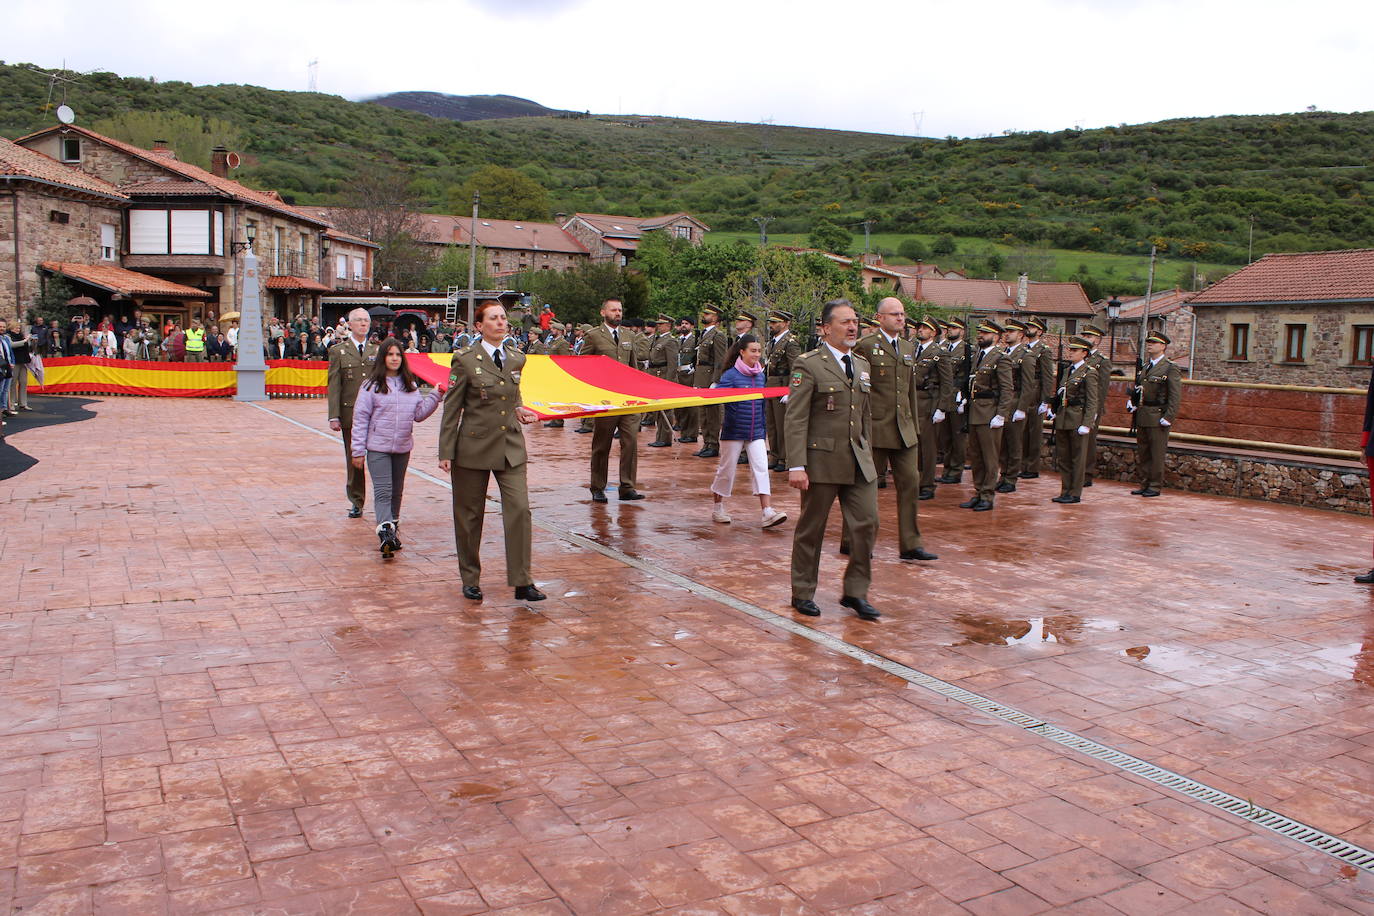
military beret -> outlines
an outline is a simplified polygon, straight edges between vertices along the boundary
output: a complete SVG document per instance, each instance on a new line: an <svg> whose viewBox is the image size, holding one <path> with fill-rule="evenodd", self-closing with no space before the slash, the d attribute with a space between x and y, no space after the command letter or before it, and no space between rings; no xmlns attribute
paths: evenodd
<svg viewBox="0 0 1374 916"><path fill-rule="evenodd" d="M1004 323L1004 329L1007 330L1024 331L1027 327L1026 323L1018 319L1010 318Z"/></svg>
<svg viewBox="0 0 1374 916"><path fill-rule="evenodd" d="M1147 342L1161 343L1167 346L1171 344L1171 339L1161 331L1155 330L1150 333L1146 338Z"/></svg>
<svg viewBox="0 0 1374 916"><path fill-rule="evenodd" d="M1092 335L1100 338L1105 335L1105 332L1094 325L1088 324L1079 329L1079 334L1082 336Z"/></svg>
<svg viewBox="0 0 1374 916"><path fill-rule="evenodd" d="M1066 345L1067 349L1074 349L1091 350L1093 345L1083 337L1075 335L1070 337Z"/></svg>
<svg viewBox="0 0 1374 916"><path fill-rule="evenodd" d="M1038 316L1033 316L1026 321L1027 327L1033 327L1038 329L1043 332L1047 330L1046 320Z"/></svg>
<svg viewBox="0 0 1374 916"><path fill-rule="evenodd" d="M1001 325L989 318L981 319L977 328L978 332L1000 334L1005 330Z"/></svg>

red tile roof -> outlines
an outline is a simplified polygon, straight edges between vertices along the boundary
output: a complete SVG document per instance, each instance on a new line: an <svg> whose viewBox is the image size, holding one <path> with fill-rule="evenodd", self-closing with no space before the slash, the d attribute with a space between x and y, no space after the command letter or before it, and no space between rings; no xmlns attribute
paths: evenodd
<svg viewBox="0 0 1374 916"><path fill-rule="evenodd" d="M993 312L1011 310L1016 306L1017 284L994 279L920 277L902 281L903 290L912 289L911 298L946 308ZM1026 313L1062 316L1092 316L1095 312L1080 284L1073 282L1033 282L1028 283Z"/></svg>
<svg viewBox="0 0 1374 916"><path fill-rule="evenodd" d="M193 196L231 196L203 182L190 180L157 179L124 186L121 190L130 195Z"/></svg>
<svg viewBox="0 0 1374 916"><path fill-rule="evenodd" d="M1190 298L1190 305L1204 305L1240 303L1344 301L1374 300L1374 248L1323 252L1270 254L1226 277Z"/></svg>
<svg viewBox="0 0 1374 916"><path fill-rule="evenodd" d="M304 278L287 275L270 276L264 284L265 288L270 290L293 291L334 292L332 288L323 284Z"/></svg>
<svg viewBox="0 0 1374 916"><path fill-rule="evenodd" d="M1187 304L1192 293L1176 288L1154 292L1149 298L1149 312L1152 318L1170 314ZM1117 320L1138 320L1144 316L1146 296L1122 298L1122 309ZM1100 310L1105 308L1105 302L1095 303L1095 308Z"/></svg>
<svg viewBox="0 0 1374 916"><path fill-rule="evenodd" d="M355 235L350 234L336 228L330 227L324 234L332 240L343 242L348 244L378 249L382 247L378 244Z"/></svg>
<svg viewBox="0 0 1374 916"><path fill-rule="evenodd" d="M118 200L128 199L120 189L109 183L59 162L44 154L28 149L8 140L0 138L0 175L29 179L73 190L100 195Z"/></svg>
<svg viewBox="0 0 1374 916"><path fill-rule="evenodd" d="M1091 316L1095 314L1092 304L1080 284L1076 282L1046 282L1034 281L1029 283L1026 310L1030 312L1057 315L1076 315ZM1012 300L1015 301L1015 285L1012 284Z"/></svg>
<svg viewBox="0 0 1374 916"><path fill-rule="evenodd" d="M638 240L618 237L603 237L604 243L615 249L622 251L633 251L637 250L638 244Z"/></svg>
<svg viewBox="0 0 1374 916"><path fill-rule="evenodd" d="M213 298L212 294L195 288L111 265L91 265L69 262L44 262L39 266L44 270L112 292L130 296L164 296L181 299L188 298L208 299Z"/></svg>
<svg viewBox="0 0 1374 916"><path fill-rule="evenodd" d="M680 218L687 218L701 226L707 232L710 228L696 218L686 213L680 212L661 216L644 217L604 214L576 213L569 221L580 219L603 236L616 236L630 238L638 238L643 232L660 228Z"/></svg>
<svg viewBox="0 0 1374 916"><path fill-rule="evenodd" d="M552 223L478 218L477 244L487 248L536 251L579 255L588 253L588 249L557 225ZM418 213L421 226L421 240L436 244L469 244L470 216ZM346 208L311 208L311 212L331 222Z"/></svg>
<svg viewBox="0 0 1374 916"><path fill-rule="evenodd" d="M176 159L167 151L146 150L74 125L57 125L20 138L17 142L21 143L56 132L75 133L180 175L192 181L203 183L237 200L322 226L327 222L283 202L275 192L257 191L230 179L220 177L202 168Z"/></svg>

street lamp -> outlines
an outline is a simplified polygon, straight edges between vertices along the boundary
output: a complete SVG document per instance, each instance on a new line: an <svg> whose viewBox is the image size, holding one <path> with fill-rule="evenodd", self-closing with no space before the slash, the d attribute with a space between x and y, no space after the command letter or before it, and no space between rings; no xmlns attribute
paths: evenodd
<svg viewBox="0 0 1374 916"><path fill-rule="evenodd" d="M255 223L249 222L246 227L245 235L247 240L231 242L231 253L236 255L244 251L253 247L256 237L257 228Z"/></svg>
<svg viewBox="0 0 1374 916"><path fill-rule="evenodd" d="M1109 323L1110 342L1109 347L1109 365L1115 361L1115 332L1114 327L1116 322L1120 315L1122 304L1114 295L1108 301L1106 307Z"/></svg>

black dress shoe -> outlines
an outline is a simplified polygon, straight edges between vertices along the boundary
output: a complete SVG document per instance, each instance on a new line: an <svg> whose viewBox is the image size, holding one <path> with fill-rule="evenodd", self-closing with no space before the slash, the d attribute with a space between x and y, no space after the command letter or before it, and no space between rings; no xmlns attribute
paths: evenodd
<svg viewBox="0 0 1374 916"><path fill-rule="evenodd" d="M860 598L849 596L844 596L840 602L841 606L853 609L860 618L866 620L873 620L877 619L882 615L879 611L865 600Z"/></svg>
<svg viewBox="0 0 1374 916"><path fill-rule="evenodd" d="M684 436L678 438L678 442L683 443L695 444L698 441L696 436Z"/></svg>
<svg viewBox="0 0 1374 916"><path fill-rule="evenodd" d="M771 472L784 472L787 470L787 466L781 461L777 461L768 466L768 470Z"/></svg>
<svg viewBox="0 0 1374 916"><path fill-rule="evenodd" d="M920 492L919 497L920 500L927 500L935 498L936 493L934 489L925 489Z"/></svg>
<svg viewBox="0 0 1374 916"><path fill-rule="evenodd" d="M1360 584L1374 584L1374 569L1371 569L1369 573L1359 575L1354 577L1354 582Z"/></svg>
<svg viewBox="0 0 1374 916"><path fill-rule="evenodd" d="M645 495L632 488L621 488L618 492L618 498L622 501L631 501L644 499Z"/></svg>
<svg viewBox="0 0 1374 916"><path fill-rule="evenodd" d="M591 428L586 428L580 427L576 429L576 433L592 433L595 431Z"/></svg>
<svg viewBox="0 0 1374 916"><path fill-rule="evenodd" d="M1130 495L1137 495L1139 496L1144 495L1148 487L1142 487L1137 489L1130 491Z"/></svg>
<svg viewBox="0 0 1374 916"><path fill-rule="evenodd" d="M989 500L979 500L977 504L971 508L975 511L991 511L994 507L994 503Z"/></svg>
<svg viewBox="0 0 1374 916"><path fill-rule="evenodd" d="M1076 504L1081 502L1081 498L1067 495L1063 495L1054 498L1050 501L1062 504Z"/></svg>
<svg viewBox="0 0 1374 916"><path fill-rule="evenodd" d="M817 617L821 615L820 609L813 600L805 599L798 599L794 598L791 602L792 608L801 614L806 616Z"/></svg>
<svg viewBox="0 0 1374 916"><path fill-rule="evenodd" d="M607 503L608 501L604 490L599 488L590 488L591 496L592 501L596 503Z"/></svg>
<svg viewBox="0 0 1374 916"><path fill-rule="evenodd" d="M1018 475L1020 479L1035 479L1040 476L1038 472L1022 472Z"/></svg>
<svg viewBox="0 0 1374 916"><path fill-rule="evenodd" d="M1086 478L1084 482L1083 486L1088 487L1093 486L1093 480L1090 478Z"/></svg>
<svg viewBox="0 0 1374 916"><path fill-rule="evenodd" d="M564 428L564 421L560 420L553 420L545 423L544 426L546 428Z"/></svg>
<svg viewBox="0 0 1374 916"><path fill-rule="evenodd" d="M719 450L716 448L707 446L693 454L695 457L712 458L719 457Z"/></svg>
<svg viewBox="0 0 1374 916"><path fill-rule="evenodd" d="M464 598L471 600L479 601L483 599L483 594L479 586L464 586L462 589L462 594Z"/></svg>
<svg viewBox="0 0 1374 916"><path fill-rule="evenodd" d="M937 483L948 484L957 484L961 482L962 475L955 475L947 473L937 478Z"/></svg>
<svg viewBox="0 0 1374 916"><path fill-rule="evenodd" d="M671 428L672 431L679 431L681 430L681 426L679 425L672 425Z"/></svg>
<svg viewBox="0 0 1374 916"><path fill-rule="evenodd" d="M516 587L514 593L514 597L518 600L539 601L544 600L547 596L532 584L530 585Z"/></svg>
<svg viewBox="0 0 1374 916"><path fill-rule="evenodd" d="M850 549L849 545L842 543L839 548L839 555L846 556L850 555Z"/></svg>
<svg viewBox="0 0 1374 916"><path fill-rule="evenodd" d="M959 504L959 508L973 509L978 505L981 500L976 496L968 500Z"/></svg>
<svg viewBox="0 0 1374 916"><path fill-rule="evenodd" d="M1002 493L1008 493L1015 492L1016 488L1016 485L1008 481L1004 481L999 483L995 489L995 492Z"/></svg>
<svg viewBox="0 0 1374 916"><path fill-rule="evenodd" d="M741 453L737 460L737 465L745 465L749 463L749 459L747 453Z"/></svg>
<svg viewBox="0 0 1374 916"><path fill-rule="evenodd" d="M357 518L361 517L362 513L361 507L354 506L350 508L347 514L347 518Z"/></svg>
<svg viewBox="0 0 1374 916"><path fill-rule="evenodd" d="M904 551L899 554L900 559L905 560L920 560L925 561L938 559L938 556L928 552L921 548L910 551Z"/></svg>
<svg viewBox="0 0 1374 916"><path fill-rule="evenodd" d="M650 445L648 447L656 448L665 447L670 447L672 443L670 442L662 442L656 441L648 444Z"/></svg>
<svg viewBox="0 0 1374 916"><path fill-rule="evenodd" d="M1161 491L1151 488L1143 491L1140 495L1144 497L1157 497L1161 495Z"/></svg>
<svg viewBox="0 0 1374 916"><path fill-rule="evenodd" d="M887 477L879 477L877 484L877 489L886 489L888 485Z"/></svg>

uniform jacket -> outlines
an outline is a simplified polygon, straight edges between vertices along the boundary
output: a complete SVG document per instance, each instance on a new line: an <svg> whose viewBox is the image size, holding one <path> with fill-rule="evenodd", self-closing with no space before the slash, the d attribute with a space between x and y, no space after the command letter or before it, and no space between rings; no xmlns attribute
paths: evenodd
<svg viewBox="0 0 1374 916"><path fill-rule="evenodd" d="M767 339L765 353L766 375L769 384L783 385L791 375L793 365L801 350L799 342L790 329L783 332L775 341L771 338Z"/></svg>
<svg viewBox="0 0 1374 916"><path fill-rule="evenodd" d="M351 455L362 458L369 451L393 453L407 453L413 450L413 425L428 418L438 407L443 397L437 387L427 395L418 390L406 392L399 376L386 378L387 389L379 393L365 385L360 388L353 412Z"/></svg>
<svg viewBox="0 0 1374 916"><path fill-rule="evenodd" d="M1064 392L1063 403L1053 422L1055 430L1075 430L1083 426L1092 426L1095 418L1100 412L1101 395L1098 371L1086 361L1078 369L1068 371L1064 380Z"/></svg>
<svg viewBox="0 0 1374 916"><path fill-rule="evenodd" d="M678 371L673 380L682 384L693 385L692 373L685 370L695 367L696 345L696 332L689 332L684 335L676 335L678 342Z"/></svg>
<svg viewBox="0 0 1374 916"><path fill-rule="evenodd" d="M654 336L651 341L648 359L650 373L660 378L676 382L678 365L678 349L679 345L677 337L670 332Z"/></svg>
<svg viewBox="0 0 1374 916"><path fill-rule="evenodd" d="M635 367L646 371L652 344L652 335L634 330L632 340L634 345L635 361Z"/></svg>
<svg viewBox="0 0 1374 916"><path fill-rule="evenodd" d="M1007 358L1011 364L1014 395L1013 410L1021 410L1028 416L1035 413L1040 392L1037 371L1037 360L1025 344L1019 344L1012 350L1007 351Z"/></svg>
<svg viewBox="0 0 1374 916"><path fill-rule="evenodd" d="M503 470L526 462L525 438L515 412L522 404L519 387L521 370L526 362L523 354L502 349L503 366L499 371L479 343L453 353L448 389L441 424L438 457L470 469Z"/></svg>
<svg viewBox="0 0 1374 916"><path fill-rule="evenodd" d="M637 368L635 348L635 335L630 329L623 327L618 328L619 336L619 345L617 345L611 331L603 324L589 330L584 337L579 355L585 356L596 355L608 356L620 363Z"/></svg>
<svg viewBox="0 0 1374 916"><path fill-rule="evenodd" d="M917 419L918 415L917 392L914 380L915 358L914 349L909 341L899 338L895 341L896 353L879 331L862 338L853 350L869 363L871 388L870 405L872 417L872 446L886 449L914 448L918 441Z"/></svg>
<svg viewBox="0 0 1374 916"><path fill-rule="evenodd" d="M1014 393L1011 362L1000 348L994 345L979 363L979 350L975 350L972 356L973 365L970 389L972 395L970 403L966 408L969 412L969 421L972 426L989 424L994 415L1001 415L1005 421L1010 421L1013 408Z"/></svg>
<svg viewBox="0 0 1374 916"><path fill-rule="evenodd" d="M743 401L724 403L723 423L719 438L723 440L740 440L749 441L765 438L767 434L765 416L765 400L760 398ZM732 366L723 373L718 384L722 388L763 388L766 381L764 374L748 375Z"/></svg>
<svg viewBox="0 0 1374 916"><path fill-rule="evenodd" d="M1037 340L1029 346L1030 352L1035 356L1037 364L1037 381L1039 390L1038 399L1038 404L1050 404L1053 400L1056 393L1057 379L1057 361L1053 352L1048 345L1041 340Z"/></svg>
<svg viewBox="0 0 1374 916"><path fill-rule="evenodd" d="M330 419L337 418L344 427L351 427L355 402L362 382L370 370L377 353L377 344L370 341L365 344L364 354L360 355L350 335L329 349L327 376L328 414Z"/></svg>
<svg viewBox="0 0 1374 916"><path fill-rule="evenodd" d="M697 387L709 387L717 382L727 367L724 363L729 349L726 333L719 325L713 325L698 332L697 341L695 371L693 375L693 384Z"/></svg>
<svg viewBox="0 0 1374 916"><path fill-rule="evenodd" d="M791 377L784 421L785 449L788 468L803 467L812 482L847 485L876 479L871 447L870 367L860 355L853 356L854 380L849 382L843 368L823 345L798 357Z"/></svg>
<svg viewBox="0 0 1374 916"><path fill-rule="evenodd" d="M1105 413L1107 396L1110 390L1111 370L1110 363L1105 354L1098 350L1094 350L1087 355L1086 362L1095 369L1098 375L1098 387L1099 395L1098 412L1093 422L1100 421L1101 416Z"/></svg>
<svg viewBox="0 0 1374 916"><path fill-rule="evenodd" d="M572 355L573 352L571 344L566 337L550 338L547 347L548 355L554 356L565 355Z"/></svg>
<svg viewBox="0 0 1374 916"><path fill-rule="evenodd" d="M931 341L923 350L920 341L913 341L913 349L916 354L913 378L917 391L918 403L927 417L937 409L951 414L954 410L954 359L937 341Z"/></svg>
<svg viewBox="0 0 1374 916"><path fill-rule="evenodd" d="M1141 403L1137 405L1136 419L1138 427L1159 426L1159 419L1167 419L1171 424L1175 422L1181 401L1182 375L1180 367L1164 356L1153 367L1147 366L1136 375L1136 385L1142 389Z"/></svg>

